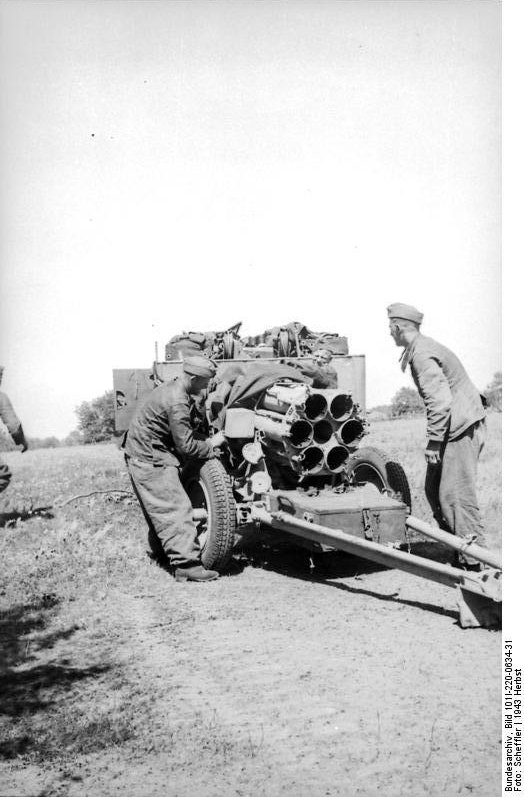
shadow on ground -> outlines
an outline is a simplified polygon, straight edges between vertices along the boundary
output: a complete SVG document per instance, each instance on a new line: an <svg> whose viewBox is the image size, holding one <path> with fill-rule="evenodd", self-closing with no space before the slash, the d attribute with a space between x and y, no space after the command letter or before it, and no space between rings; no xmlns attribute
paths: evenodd
<svg viewBox="0 0 524 797"><path fill-rule="evenodd" d="M12 720L26 731L18 735L11 735L0 743L0 758L9 759L27 751L37 743L28 732L31 726L31 715L51 710L54 705L75 682L99 675L107 670L108 666L71 667L67 659L47 662L41 652L50 651L59 640L68 639L77 631L77 625L63 630L45 632L53 616L59 599L54 595L45 595L37 600L24 604L17 605L0 613L0 720L4 719L13 731Z"/></svg>
<svg viewBox="0 0 524 797"><path fill-rule="evenodd" d="M377 600L401 604L456 619L458 613L430 603L414 601L398 597L398 593L386 594L338 582L333 579L353 578L357 580L360 576L390 569L374 562L340 551L319 553L296 547L259 546L243 555L251 566L270 570L294 578L325 583L336 589L355 594L365 595ZM455 552L435 543L419 542L410 545L410 553L443 563L450 563Z"/></svg>
<svg viewBox="0 0 524 797"><path fill-rule="evenodd" d="M54 519L53 506L44 506L42 507L36 507L29 509L14 510L7 512L0 512L0 528L13 526L20 521L25 521L35 517L41 517L47 519Z"/></svg>

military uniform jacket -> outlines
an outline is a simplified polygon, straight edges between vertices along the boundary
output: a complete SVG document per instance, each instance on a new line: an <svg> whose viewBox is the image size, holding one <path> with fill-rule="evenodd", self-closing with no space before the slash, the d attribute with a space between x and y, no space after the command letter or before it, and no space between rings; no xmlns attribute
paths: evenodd
<svg viewBox="0 0 524 797"><path fill-rule="evenodd" d="M21 423L12 406L11 402L6 394L0 391L0 419L2 420L11 436L17 436L17 432L21 429Z"/></svg>
<svg viewBox="0 0 524 797"><path fill-rule="evenodd" d="M322 375L322 378L325 383L325 385L320 386L329 389L338 388L338 375L336 370L331 364L327 364L320 367L319 369Z"/></svg>
<svg viewBox="0 0 524 797"><path fill-rule="evenodd" d="M157 387L153 391L138 408L127 432L124 448L126 455L133 459L156 465L179 465L189 460L210 458L214 452L209 441L195 439L191 421L191 408L194 403L193 398L187 391L180 378Z"/></svg>
<svg viewBox="0 0 524 797"><path fill-rule="evenodd" d="M430 441L440 442L446 438L452 440L457 438L472 425L486 416L479 391L472 382L457 356L450 350L431 338L419 334L404 351L401 361L403 371L409 362L412 375L420 395L424 402L427 415L427 436Z"/></svg>

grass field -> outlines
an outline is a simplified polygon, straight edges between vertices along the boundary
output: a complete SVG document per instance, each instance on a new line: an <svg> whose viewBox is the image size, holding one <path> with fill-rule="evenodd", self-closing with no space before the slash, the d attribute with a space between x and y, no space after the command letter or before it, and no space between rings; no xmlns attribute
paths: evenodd
<svg viewBox="0 0 524 797"><path fill-rule="evenodd" d="M483 657L496 665L492 631L461 632L453 623L454 614L441 589L418 580L416 588L405 574L351 568L325 585L283 563L268 572L239 561L237 573L212 585L179 586L146 556L145 525L134 498L124 493L91 496L64 503L75 495L112 489L130 490L122 456L113 444L6 454L15 478L0 500L0 539L3 573L0 591L0 624L4 655L1 691L0 795L33 795L237 795L371 795L385 792L390 797L470 793L476 777L449 753L433 770L451 732L442 719L448 710L463 711L450 682L452 701L440 706L447 676L431 671L432 645L450 633L450 648L463 649L464 667ZM424 422L418 419L374 424L365 443L388 451L405 466L414 496L414 515L430 520L423 494L424 464ZM490 415L488 445L480 463L479 490L489 544L500 547L500 415ZM359 664L366 655L377 678L401 679L396 694L360 707L366 687ZM426 720L421 714L415 732L401 741L387 723L407 722L403 714L420 685L420 702L430 701ZM485 684L472 684L471 704L479 694L484 722L494 723L498 684L490 675ZM425 651L401 654L398 639L411 628L419 635L412 642ZM474 795L491 797L493 781L479 768ZM384 628L371 647L382 651L380 662L370 658L370 628ZM498 765L489 744L483 756L496 776ZM337 696L326 690L325 675L331 671L331 684L340 679ZM331 619L312 628L312 619L324 608ZM351 649L342 648L349 624L353 623ZM387 629L402 624L395 641L387 642ZM353 594L354 620L345 606L348 589ZM369 771L386 792L365 784ZM378 706L393 700L387 717ZM388 677L387 657L396 662ZM344 726L345 739L332 735ZM282 719L277 705L288 706ZM438 746L439 721L444 741ZM356 689L348 693L348 676ZM350 738L353 753L345 753Z"/></svg>

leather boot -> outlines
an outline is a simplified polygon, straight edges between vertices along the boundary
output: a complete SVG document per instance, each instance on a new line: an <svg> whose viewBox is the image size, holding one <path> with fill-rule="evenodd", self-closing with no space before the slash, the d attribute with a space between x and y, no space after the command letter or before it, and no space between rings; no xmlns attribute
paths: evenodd
<svg viewBox="0 0 524 797"><path fill-rule="evenodd" d="M219 573L215 571L206 569L201 565L193 565L189 566L176 568L175 576L175 580L179 582L184 581L192 581L201 582L214 580L219 577Z"/></svg>

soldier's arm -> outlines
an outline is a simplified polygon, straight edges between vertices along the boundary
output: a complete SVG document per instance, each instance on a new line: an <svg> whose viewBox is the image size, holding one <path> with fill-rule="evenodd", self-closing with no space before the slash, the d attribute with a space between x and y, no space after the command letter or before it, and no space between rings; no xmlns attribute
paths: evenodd
<svg viewBox="0 0 524 797"><path fill-rule="evenodd" d="M27 444L21 422L16 414L10 401L7 395L3 393L0 393L0 417L16 445L21 445L24 451L27 450Z"/></svg>
<svg viewBox="0 0 524 797"><path fill-rule="evenodd" d="M11 436L18 430L21 425L19 418L18 418L8 397L5 393L0 393L0 416Z"/></svg>
<svg viewBox="0 0 524 797"><path fill-rule="evenodd" d="M170 431L174 441L176 452L188 459L208 459L214 455L213 448L209 441L196 440L191 424L189 404L184 402L176 402L168 409L168 415Z"/></svg>
<svg viewBox="0 0 524 797"><path fill-rule="evenodd" d="M449 426L451 415L452 394L448 382L442 369L439 364L433 357L422 354L416 354L411 364L412 373L420 395L424 402L427 416L427 436L429 441L436 442L443 442Z"/></svg>
<svg viewBox="0 0 524 797"><path fill-rule="evenodd" d="M330 389L338 388L338 375L336 370L333 366L329 366L326 370L328 377L328 383L327 387Z"/></svg>
<svg viewBox="0 0 524 797"><path fill-rule="evenodd" d="M311 363L289 360L284 360L285 364L296 368L307 380L311 380L312 387L322 389L329 387L329 379L324 370Z"/></svg>

